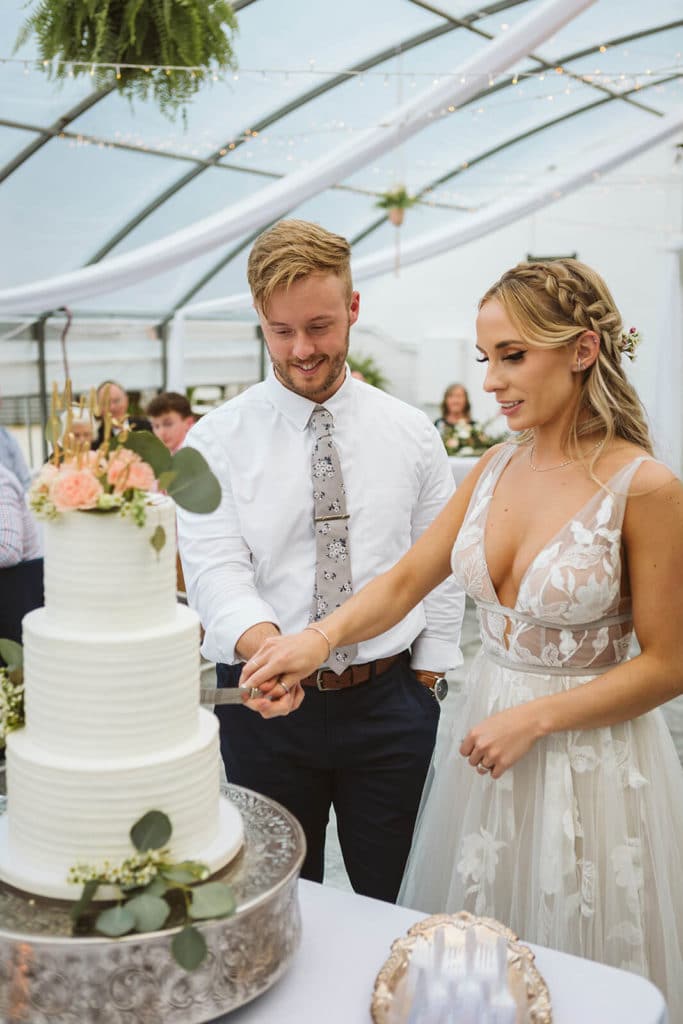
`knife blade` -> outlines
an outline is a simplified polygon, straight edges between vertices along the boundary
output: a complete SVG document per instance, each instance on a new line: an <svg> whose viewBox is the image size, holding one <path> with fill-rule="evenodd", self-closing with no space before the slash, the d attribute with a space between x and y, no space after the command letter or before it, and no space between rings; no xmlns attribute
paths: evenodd
<svg viewBox="0 0 683 1024"><path fill-rule="evenodd" d="M250 699L254 699L266 696L257 688L242 688L238 687L220 688L208 688L202 687L200 690L200 703L205 704L225 705L230 704L241 704L245 695Z"/></svg>

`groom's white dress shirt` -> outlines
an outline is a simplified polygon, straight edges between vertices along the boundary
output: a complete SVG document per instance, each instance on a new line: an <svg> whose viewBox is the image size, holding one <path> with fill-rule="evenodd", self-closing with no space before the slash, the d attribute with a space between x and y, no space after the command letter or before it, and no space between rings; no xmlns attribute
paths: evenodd
<svg viewBox="0 0 683 1024"><path fill-rule="evenodd" d="M271 370L268 378L207 414L190 430L185 443L201 451L221 483L222 501L216 512L201 516L178 508L179 544L190 605L198 611L205 629L202 653L211 661L233 664L239 660L234 648L240 636L257 622L274 622L284 634L301 630L309 621L314 585L315 558L311 458L314 437L308 423L315 404L282 386ZM349 375L343 385L324 405L334 417L334 441L340 457L347 498L350 549L354 592L394 565L446 504L454 488L446 452L435 428L421 411ZM442 671L462 663L459 642L465 599L463 591L449 578L391 630L358 646L357 664L386 657L412 646L412 668Z"/></svg>

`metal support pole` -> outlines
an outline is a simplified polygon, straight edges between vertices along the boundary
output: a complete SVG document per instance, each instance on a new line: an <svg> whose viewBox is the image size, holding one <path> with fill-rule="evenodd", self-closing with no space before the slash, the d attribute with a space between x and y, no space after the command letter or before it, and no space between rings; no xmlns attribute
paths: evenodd
<svg viewBox="0 0 683 1024"><path fill-rule="evenodd" d="M164 392L168 390L168 329L169 321L167 320L157 326L157 332L161 342L161 363L162 375L161 390Z"/></svg>
<svg viewBox="0 0 683 1024"><path fill-rule="evenodd" d="M41 437L42 447L42 462L48 461L48 447L46 433L48 414L48 394L46 372L46 323L49 315L44 315L31 325L31 333L38 346L38 362L39 384Z"/></svg>

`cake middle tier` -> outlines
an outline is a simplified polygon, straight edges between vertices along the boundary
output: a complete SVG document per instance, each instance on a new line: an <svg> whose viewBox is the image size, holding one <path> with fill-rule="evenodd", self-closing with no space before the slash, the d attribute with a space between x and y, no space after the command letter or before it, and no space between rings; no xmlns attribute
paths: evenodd
<svg viewBox="0 0 683 1024"><path fill-rule="evenodd" d="M195 708L191 724L191 739L156 756L140 755L122 762L103 759L97 765L74 758L48 754L31 740L23 728L8 735L7 752L8 795L6 848L0 841L0 876L23 889L59 898L74 898L79 887L67 884L68 869L80 862L101 868L105 860L116 866L135 852L130 836L131 826L150 810L161 810L171 820L172 834L168 844L173 862L198 858L214 871L233 855L241 842L239 814L226 831L221 813L217 718L207 710Z"/></svg>
<svg viewBox="0 0 683 1024"><path fill-rule="evenodd" d="M160 753L190 738L194 731L199 690L199 623L195 612L179 604L170 623L143 630L100 633L67 631L55 623L44 608L31 612L23 620L26 735L45 752L94 760L123 758Z"/></svg>

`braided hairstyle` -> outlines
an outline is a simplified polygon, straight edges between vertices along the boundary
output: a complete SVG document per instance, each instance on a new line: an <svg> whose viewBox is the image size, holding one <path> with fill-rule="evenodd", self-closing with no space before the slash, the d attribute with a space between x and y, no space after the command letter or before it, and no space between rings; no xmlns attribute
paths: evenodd
<svg viewBox="0 0 683 1024"><path fill-rule="evenodd" d="M593 331L600 340L598 356L594 363L583 371L579 397L567 440L568 452L576 457L580 454L579 437L599 434L604 436L605 447L617 436L653 454L652 444L642 403L624 373L621 354L628 351L621 318L609 289L599 274L586 265L574 259L559 259L551 262L535 262L521 263L505 273L486 293L480 301L479 309L490 299L498 300L529 346L558 348L571 343L586 331ZM520 437L520 442L531 440L531 431L526 431Z"/></svg>

